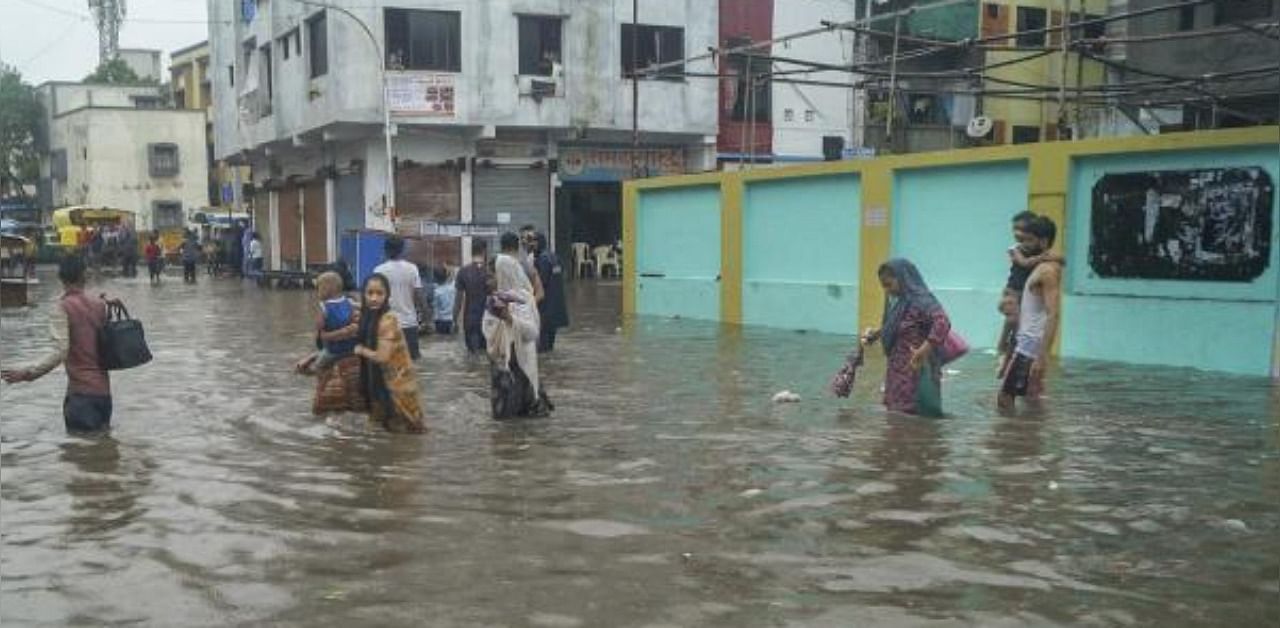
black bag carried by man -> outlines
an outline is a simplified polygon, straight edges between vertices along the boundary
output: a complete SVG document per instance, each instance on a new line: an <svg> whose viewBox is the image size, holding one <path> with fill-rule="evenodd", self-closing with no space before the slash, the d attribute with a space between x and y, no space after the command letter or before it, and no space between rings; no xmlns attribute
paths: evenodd
<svg viewBox="0 0 1280 628"><path fill-rule="evenodd" d="M141 321L131 318L123 303L118 300L109 300L105 299L107 310L107 318L99 334L99 357L102 367L107 370L120 370L132 368L148 363L152 360L152 355L147 345Z"/></svg>

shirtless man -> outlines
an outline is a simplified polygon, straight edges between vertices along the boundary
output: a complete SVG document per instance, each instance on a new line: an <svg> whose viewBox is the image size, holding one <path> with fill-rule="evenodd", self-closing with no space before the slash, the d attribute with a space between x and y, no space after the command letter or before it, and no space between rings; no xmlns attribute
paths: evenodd
<svg viewBox="0 0 1280 628"><path fill-rule="evenodd" d="M1059 325L1060 313L1060 288L1062 264L1054 258L1046 258L1034 267L1021 296L1021 303L1013 358L1009 362L1004 374L1002 387L998 397L998 405L1001 410L1013 410L1016 397L1025 397L1032 402L1038 402L1043 389L1044 373ZM1045 253L1052 247L1056 238L1056 225L1048 218L1040 216L1031 220L1021 235L1019 245L1022 250L1033 256Z"/></svg>

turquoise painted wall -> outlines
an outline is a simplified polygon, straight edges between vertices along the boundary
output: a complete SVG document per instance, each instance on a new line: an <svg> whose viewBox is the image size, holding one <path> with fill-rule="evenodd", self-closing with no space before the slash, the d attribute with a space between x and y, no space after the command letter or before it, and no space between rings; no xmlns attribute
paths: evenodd
<svg viewBox="0 0 1280 628"><path fill-rule="evenodd" d="M1007 281L1009 265L1006 251L1013 242L1011 227L1012 216L1026 209L1028 194L1028 168L1024 160L974 165L899 171L893 179L892 252L895 257L904 257L914 262L950 317L954 328L976 348L994 347L1003 321L996 310L1000 294Z"/></svg>
<svg viewBox="0 0 1280 628"><path fill-rule="evenodd" d="M637 251L636 255L637 289L636 312L646 315L677 316L697 319L718 320L720 316L721 223L720 192L717 185L639 191L636 205Z"/></svg>
<svg viewBox="0 0 1280 628"><path fill-rule="evenodd" d="M1280 297L1280 192L1274 195L1271 259L1267 271L1252 282L1208 282L1098 278L1088 264L1092 187L1104 174L1115 173L1259 165L1269 171L1273 184L1280 185L1280 158L1274 146L1091 157L1073 162L1067 203L1073 236L1068 239L1067 289L1064 297L1063 354L1074 357L1181 366L1257 375L1269 375L1272 365L1278 301Z"/></svg>
<svg viewBox="0 0 1280 628"><path fill-rule="evenodd" d="M843 174L794 179L747 182L744 193L743 222L743 321L747 324L855 335L858 329L860 230L860 187L857 175Z"/></svg>

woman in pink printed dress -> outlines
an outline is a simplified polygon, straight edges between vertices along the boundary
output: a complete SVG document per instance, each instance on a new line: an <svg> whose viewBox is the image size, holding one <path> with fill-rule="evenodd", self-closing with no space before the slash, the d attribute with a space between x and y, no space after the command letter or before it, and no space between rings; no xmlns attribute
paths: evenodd
<svg viewBox="0 0 1280 628"><path fill-rule="evenodd" d="M886 296L882 329L868 329L862 340L868 345L878 340L882 343L888 360L883 401L889 411L930 416L941 416L941 362L938 352L946 340L952 324L942 307L930 291L914 264L904 259L892 259L880 266L878 275Z"/></svg>

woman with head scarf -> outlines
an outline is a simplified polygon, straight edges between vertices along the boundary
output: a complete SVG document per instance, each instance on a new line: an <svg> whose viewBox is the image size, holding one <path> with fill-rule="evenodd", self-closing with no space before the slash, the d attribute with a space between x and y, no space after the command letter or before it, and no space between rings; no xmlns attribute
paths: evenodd
<svg viewBox="0 0 1280 628"><path fill-rule="evenodd" d="M358 342L353 353L361 358L360 381L370 418L379 421L390 431L424 432L425 427L416 374L400 322L389 307L390 285L385 276L375 273L366 278L362 292Z"/></svg>
<svg viewBox="0 0 1280 628"><path fill-rule="evenodd" d="M883 402L890 411L931 416L941 416L941 360L937 351L944 345L952 326L944 310L929 289L914 264L904 259L892 259L880 266L878 276L886 295L882 329L868 330L864 336L864 343L881 342L888 360Z"/></svg>
<svg viewBox="0 0 1280 628"><path fill-rule="evenodd" d="M541 386L537 357L537 344L541 323L532 283L517 257L520 241L514 233L506 233L500 239L501 253L495 260L496 289L487 301L482 328L492 366L492 411L495 419L525 416L546 416L553 408Z"/></svg>

